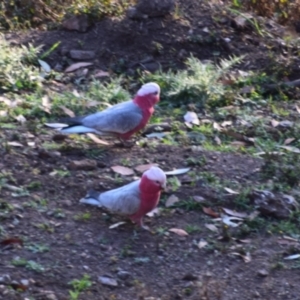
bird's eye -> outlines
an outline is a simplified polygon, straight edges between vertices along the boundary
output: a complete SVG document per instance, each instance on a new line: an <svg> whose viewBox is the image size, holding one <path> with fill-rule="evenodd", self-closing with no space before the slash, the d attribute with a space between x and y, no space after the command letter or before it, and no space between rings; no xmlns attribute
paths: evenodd
<svg viewBox="0 0 300 300"><path fill-rule="evenodd" d="M160 185L160 182L159 181L155 181L155 183Z"/></svg>
<svg viewBox="0 0 300 300"><path fill-rule="evenodd" d="M156 91L152 94L157 95L158 95L158 91Z"/></svg>

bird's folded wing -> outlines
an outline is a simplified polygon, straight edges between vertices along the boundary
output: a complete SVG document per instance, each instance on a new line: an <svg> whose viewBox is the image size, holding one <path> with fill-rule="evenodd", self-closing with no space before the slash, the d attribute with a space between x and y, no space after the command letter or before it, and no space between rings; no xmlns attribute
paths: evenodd
<svg viewBox="0 0 300 300"><path fill-rule="evenodd" d="M119 188L105 192L100 194L99 201L102 206L106 208L112 212L120 214L129 215L133 214L139 209L140 205L140 193L139 186L140 180L138 180Z"/></svg>
<svg viewBox="0 0 300 300"><path fill-rule="evenodd" d="M132 130L138 126L143 119L143 115L142 111L135 103L131 101L127 101L116 105L103 111L87 116L82 120L82 125L88 127L93 128L101 132L113 132L122 134Z"/></svg>

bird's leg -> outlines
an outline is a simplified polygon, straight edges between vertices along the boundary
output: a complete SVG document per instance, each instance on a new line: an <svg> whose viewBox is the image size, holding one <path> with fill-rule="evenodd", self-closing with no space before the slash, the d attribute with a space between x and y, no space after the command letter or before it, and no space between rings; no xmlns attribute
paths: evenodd
<svg viewBox="0 0 300 300"><path fill-rule="evenodd" d="M143 228L145 230L150 231L150 227L145 225L144 226L143 219L141 219L138 223L139 226L140 224L141 228Z"/></svg>

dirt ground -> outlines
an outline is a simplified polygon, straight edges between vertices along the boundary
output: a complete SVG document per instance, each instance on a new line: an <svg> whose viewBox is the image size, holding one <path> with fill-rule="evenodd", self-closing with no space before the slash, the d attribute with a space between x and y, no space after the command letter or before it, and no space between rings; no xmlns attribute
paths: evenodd
<svg viewBox="0 0 300 300"><path fill-rule="evenodd" d="M146 218L146 224L150 226L151 232L144 231L129 223L114 229L108 229L111 225L124 219L108 215L99 209L79 204L79 199L83 197L89 187L104 190L120 186L133 180L132 176L117 176L109 167L126 163L131 167L147 163L157 163L165 170L186 167L187 158L198 160L205 157L205 165L192 165L190 173L207 171L222 180L238 181L250 187L260 179L255 175L261 164L261 160L238 154L192 151L190 147L181 147L161 145L144 147L135 146L130 150L117 147L107 148L91 143L84 145L67 140L56 149L43 150L46 142L52 142L52 132L36 136L23 127L23 147L10 147L1 150L0 164L2 173L12 178L6 183L18 187L28 187L30 194L23 194L4 187L1 191L0 208L0 230L4 236L21 238L25 244L3 243L0 249L0 299L40 299L59 300L70 299L68 292L72 287L69 282L86 274L91 276L92 286L80 294L79 299L149 299L253 300L300 299L298 264L282 259L300 246L295 242L279 243L279 237L266 232L254 233L233 232L234 238L224 239L224 233L219 224L214 231L204 225L215 223L211 217L203 213L202 204L192 203L192 209L186 206L166 209L158 216ZM25 33L11 33L6 36L17 43L28 42L45 45L46 50L59 40L62 45L46 60L53 68L58 63L64 68L70 63L69 50L75 49L96 51L93 69L132 73L138 68L152 71L161 66L165 69L183 66L184 61L191 53L202 60L223 58L233 55L249 54L243 69L271 68L273 63L272 57L266 55L266 46L251 27L241 31L232 26L232 20L222 9L200 1L180 1L181 11L177 19L172 16L144 20L106 19L94 25L85 33L69 32L63 30ZM189 200L196 196L204 197L204 206L225 207L249 214L255 210L244 211L233 203L234 196L223 191L208 189L203 179L185 180L188 174L177 176L182 183L177 191L167 190L159 207L165 207L164 200L174 193L181 201ZM72 170L69 166L73 160L91 159L97 161L97 166L93 171ZM36 266L28 265L16 266L11 263L19 258L37 263L44 268L41 272ZM101 275L117 280L117 286L102 285L98 279ZM168 231L171 227L189 231L188 236L180 236ZM273 40L273 55L281 54L282 48ZM1 133L15 141L12 129ZM34 140L40 145L35 149L26 143ZM291 76L297 77L298 68L296 63ZM198 243L205 240L208 244L201 248ZM24 279L29 281L28 285L18 284ZM47 249L42 250L38 245L47 245ZM4 276L9 274L8 285Z"/></svg>

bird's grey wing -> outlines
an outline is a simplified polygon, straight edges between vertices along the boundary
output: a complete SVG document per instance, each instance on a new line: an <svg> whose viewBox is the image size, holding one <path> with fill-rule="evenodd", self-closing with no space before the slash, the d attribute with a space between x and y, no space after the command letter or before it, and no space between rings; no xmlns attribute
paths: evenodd
<svg viewBox="0 0 300 300"><path fill-rule="evenodd" d="M100 194L99 201L102 206L106 208L112 212L120 214L129 215L133 214L139 209L140 205L140 193L139 186L140 180L138 180L133 182L119 188L105 192Z"/></svg>
<svg viewBox="0 0 300 300"><path fill-rule="evenodd" d="M122 134L132 130L139 125L142 120L143 116L142 111L135 103L131 101L127 101L116 105L105 110L85 117L81 122L82 125L87 127L96 129L97 131L104 132L113 132Z"/></svg>

